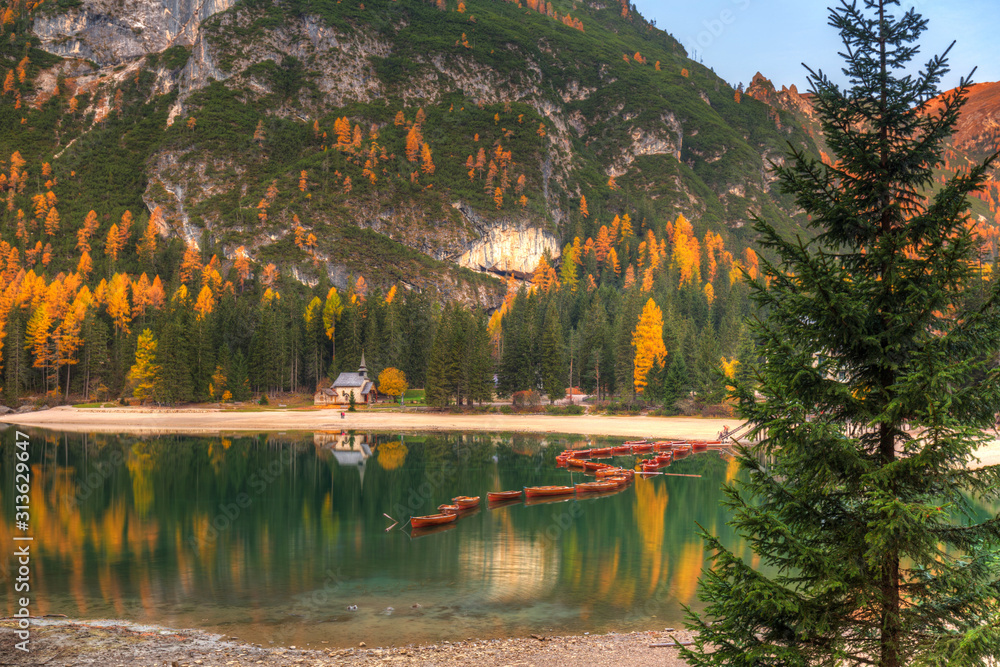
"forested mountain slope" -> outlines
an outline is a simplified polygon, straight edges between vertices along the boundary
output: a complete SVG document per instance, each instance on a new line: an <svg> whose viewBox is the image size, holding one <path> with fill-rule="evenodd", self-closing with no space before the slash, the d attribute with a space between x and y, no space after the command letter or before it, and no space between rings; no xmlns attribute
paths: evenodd
<svg viewBox="0 0 1000 667"><path fill-rule="evenodd" d="M806 134L766 106L739 96L708 69L688 59L676 40L618 2L517 4L500 0L431 3L412 0L198 3L187 0L45 2L33 6L15 1L6 30L14 40L4 45L4 69L13 71L21 108L4 107L0 156L18 151L36 172L42 162L51 163L66 228L76 228L90 209L97 211L103 229L129 209L138 221L159 206L158 230L231 260L241 245L257 263L271 261L311 283L323 272L343 287L349 274L363 274L374 284L436 285L443 291L485 303L497 298L490 285L453 269L462 258L467 266L531 271L544 251L556 256L567 239L592 236L617 213L630 213L642 232L685 214L699 235L710 229L726 238L744 224L748 210L786 219L787 204L770 193L765 160L780 157L787 140L808 147ZM306 251L292 243L296 223L317 239ZM580 198L586 198L590 217L579 216Z"/></svg>
<svg viewBox="0 0 1000 667"><path fill-rule="evenodd" d="M768 165L792 146L821 158L826 154L804 97L777 92L761 77L743 94L688 57L678 42L621 2L455 0L215 0L9 0L0 17L0 194L0 348L5 401L13 402L25 392L95 396L137 395L175 402L311 389L330 375L355 368L363 349L373 374L394 365L441 403L487 396L496 372L501 393L576 385L606 394L717 397L743 345L741 318L749 313L744 276L758 271L747 219L760 214L791 234L806 228L792 201L774 191Z"/></svg>

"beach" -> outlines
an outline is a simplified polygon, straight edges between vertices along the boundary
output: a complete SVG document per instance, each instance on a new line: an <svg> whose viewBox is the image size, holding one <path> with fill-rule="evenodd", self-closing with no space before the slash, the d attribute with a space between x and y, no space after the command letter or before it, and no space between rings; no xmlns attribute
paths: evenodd
<svg viewBox="0 0 1000 667"><path fill-rule="evenodd" d="M712 418L641 416L517 414L476 413L462 414L427 411L364 410L353 413L330 408L244 411L230 409L125 407L87 408L61 406L52 409L0 416L0 423L39 427L71 432L113 433L142 435L173 434L203 435L236 432L285 432L289 431L334 432L350 430L388 432L425 432L458 431L502 433L554 433L656 440L714 440L726 427L732 432L744 423L738 418ZM975 467L1000 464L1000 440L996 431L991 431L987 443L975 454L979 460Z"/></svg>
<svg viewBox="0 0 1000 667"><path fill-rule="evenodd" d="M332 409L242 411L211 409L129 408L77 408L64 406L52 409L0 417L0 422L75 432L154 434L158 433L205 434L239 431L329 431L352 430L397 432L471 431L535 433L558 433L655 439L715 439L725 426L732 430L742 423L738 418L706 419L687 417L612 416L602 415L559 416L539 414L506 415L502 414L428 412L361 411L353 413Z"/></svg>

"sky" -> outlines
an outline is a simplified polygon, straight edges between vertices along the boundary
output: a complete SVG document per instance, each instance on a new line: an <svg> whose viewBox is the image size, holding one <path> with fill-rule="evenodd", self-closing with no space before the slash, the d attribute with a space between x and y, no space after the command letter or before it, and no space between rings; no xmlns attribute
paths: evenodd
<svg viewBox="0 0 1000 667"><path fill-rule="evenodd" d="M778 87L795 84L801 93L808 90L807 73L802 63L823 71L836 80L842 80L840 72L843 62L837 55L843 46L835 29L827 24L828 6L839 4L838 0L633 0L640 13L677 39L687 50L690 57L711 68L734 87L741 82L746 86L758 70ZM956 43L949 55L951 70L942 83L942 89L952 88L976 66L975 82L1000 81L1000 8L996 0L905 0L893 10L898 14L913 7L928 20L917 59L922 66L932 55L941 53L954 39Z"/></svg>

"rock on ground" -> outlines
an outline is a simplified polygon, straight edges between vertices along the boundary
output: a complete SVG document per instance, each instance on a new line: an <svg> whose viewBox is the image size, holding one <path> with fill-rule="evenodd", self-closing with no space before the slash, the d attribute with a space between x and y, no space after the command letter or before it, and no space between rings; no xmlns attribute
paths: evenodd
<svg viewBox="0 0 1000 667"><path fill-rule="evenodd" d="M679 667L687 664L677 658L677 648L651 648L650 644L691 640L687 632L636 632L621 634L552 637L539 635L523 638L460 641L417 646L366 647L360 639L356 648L333 648L321 651L286 648L262 648L194 630L174 630L120 621L56 621L45 619L32 619L30 653L16 650L15 620L5 619L0 622L0 664L22 666L43 664L53 667L95 665L103 667L173 667L216 666L313 667L339 665L480 665L499 666L558 665L562 667L647 666Z"/></svg>

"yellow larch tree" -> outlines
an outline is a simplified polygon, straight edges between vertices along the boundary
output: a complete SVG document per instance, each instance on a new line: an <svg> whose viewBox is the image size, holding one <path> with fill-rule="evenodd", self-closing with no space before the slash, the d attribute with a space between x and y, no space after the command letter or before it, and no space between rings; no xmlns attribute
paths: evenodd
<svg viewBox="0 0 1000 667"><path fill-rule="evenodd" d="M147 261L152 261L156 251L159 222L162 220L162 210L157 206L152 213L150 217L145 230L136 246L137 252L141 258Z"/></svg>
<svg viewBox="0 0 1000 667"><path fill-rule="evenodd" d="M57 233L60 223L60 218L57 209L53 206L47 212L44 223L44 228L46 235L53 236Z"/></svg>
<svg viewBox="0 0 1000 667"><path fill-rule="evenodd" d="M111 257L112 261L116 260L121 249L119 228L117 224L112 224L107 235L105 243L105 255Z"/></svg>
<svg viewBox="0 0 1000 667"><path fill-rule="evenodd" d="M423 143L420 128L416 125L412 125L407 134L405 150L406 157L409 162L414 163L419 159Z"/></svg>
<svg viewBox="0 0 1000 667"><path fill-rule="evenodd" d="M129 383L133 386L133 396L141 401L156 398L161 380L161 367L157 362L157 349L158 343L151 330L147 328L138 336L135 361L128 374Z"/></svg>
<svg viewBox="0 0 1000 667"><path fill-rule="evenodd" d="M201 321L214 310L215 300L211 290L207 284L201 288L194 306L194 310L196 314L196 321Z"/></svg>
<svg viewBox="0 0 1000 667"><path fill-rule="evenodd" d="M180 279L182 283L186 283L190 282L195 273L200 272L201 266L201 262L200 253L197 247L192 244L187 244L180 267Z"/></svg>
<svg viewBox="0 0 1000 667"><path fill-rule="evenodd" d="M635 275L635 270L633 265L630 263L626 270L623 285L623 289L627 291L628 290L635 285L636 280Z"/></svg>
<svg viewBox="0 0 1000 667"><path fill-rule="evenodd" d="M645 304L632 337L632 344L635 349L634 370L634 386L637 393L642 394L647 384L646 379L653 366L657 362L662 365L667 355L667 351L663 339L663 319L662 312L651 297Z"/></svg>
<svg viewBox="0 0 1000 667"><path fill-rule="evenodd" d="M421 169L425 174L432 175L435 171L435 166L433 163L431 151L429 144L423 143L421 151Z"/></svg>
<svg viewBox="0 0 1000 667"><path fill-rule="evenodd" d="M393 367L388 367L381 372L378 377L378 389L380 393L399 398L405 393L409 386L405 374L400 370Z"/></svg>
<svg viewBox="0 0 1000 667"><path fill-rule="evenodd" d="M98 222L96 212L92 210L86 214L82 227L77 232L77 249L84 252L90 252L89 239L98 226Z"/></svg>

